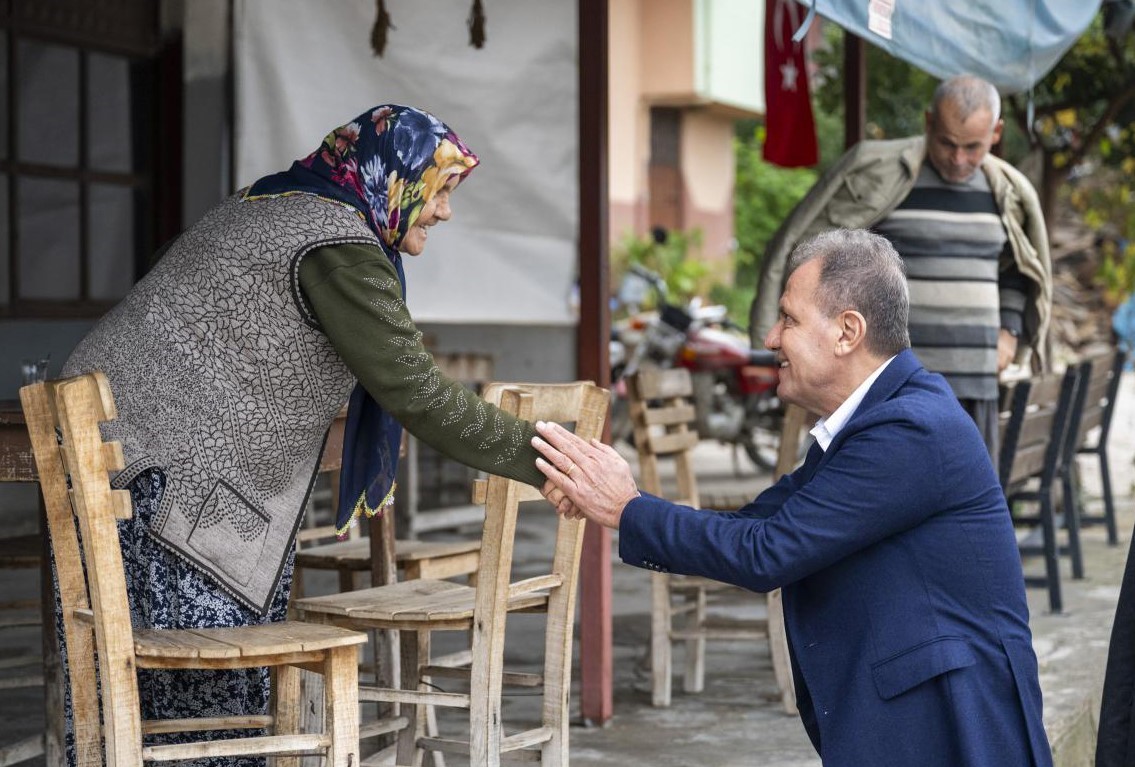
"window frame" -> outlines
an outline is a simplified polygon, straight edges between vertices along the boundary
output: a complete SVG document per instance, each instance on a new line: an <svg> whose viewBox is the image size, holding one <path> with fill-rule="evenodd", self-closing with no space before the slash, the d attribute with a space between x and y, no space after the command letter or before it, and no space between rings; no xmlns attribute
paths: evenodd
<svg viewBox="0 0 1135 767"><path fill-rule="evenodd" d="M0 163L7 190L7 243L8 293L0 303L0 319L94 318L103 314L118 301L90 297L91 187L97 185L130 189L133 196L133 251L131 285L143 276L158 245L179 231L181 195L181 45L179 34L161 36L159 26L159 3L150 1L57 0L49 5L31 0L0 0L0 35L6 39L7 83L0 83L0 95L6 85L6 152ZM19 160L20 82L19 61L21 40L73 49L78 54L78 161L71 167ZM78 297L59 299L26 298L20 295L20 242L19 189L22 178L72 181L78 185ZM90 168L89 133L91 86L88 68L91 54L109 54L127 59L130 95L131 157L132 171L124 172ZM163 184L154 182L161 173Z"/></svg>

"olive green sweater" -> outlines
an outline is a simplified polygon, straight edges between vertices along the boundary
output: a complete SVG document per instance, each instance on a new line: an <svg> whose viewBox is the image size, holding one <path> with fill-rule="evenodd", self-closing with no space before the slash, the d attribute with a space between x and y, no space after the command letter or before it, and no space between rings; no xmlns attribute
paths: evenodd
<svg viewBox="0 0 1135 767"><path fill-rule="evenodd" d="M362 244L347 244L314 249L300 263L299 280L304 299L343 360L379 405L399 421L414 436L445 455L475 468L539 486L545 479L534 463L538 455L530 442L535 433L533 425L497 410L459 383L443 375L428 352L404 302L395 267L379 248Z"/></svg>

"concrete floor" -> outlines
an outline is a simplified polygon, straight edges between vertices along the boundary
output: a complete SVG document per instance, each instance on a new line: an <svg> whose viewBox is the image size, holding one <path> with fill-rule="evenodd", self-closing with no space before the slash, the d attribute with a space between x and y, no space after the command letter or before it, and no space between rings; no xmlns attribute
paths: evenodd
<svg viewBox="0 0 1135 767"><path fill-rule="evenodd" d="M737 642L714 643L707 656L706 690L698 694L685 694L676 679L672 706L661 710L650 706L648 657L650 573L617 562L613 566L614 660L614 717L603 726L584 726L578 711L578 677L572 699L571 763L576 767L750 767L814 767L820 763L797 719L782 713L766 645ZM1121 545L1108 547L1102 526L1084 530L1086 578L1074 582L1065 570L1064 591L1065 611L1059 615L1048 614L1045 590L1029 589L1031 619L1045 700L1045 723L1060 767L1091 766L1101 685L1111 625L1135 513L1135 377L1125 375L1110 439L1113 479L1120 516ZM756 494L767 482L767 477L735 471L730 451L707 443L695 455L704 492ZM4 690L0 696L0 748L43 727L43 699L41 689ZM541 652L539 618L519 615L509 627L511 665L535 666ZM551 515L523 515L518 534L518 567L545 548L551 536ZM537 714L539 698L510 695L504 705L506 732L521 728ZM39 634L35 627L0 631L0 658L38 648ZM35 574L16 571L0 575L0 600L38 592ZM1085 461L1082 471L1089 510L1099 508L1098 472L1093 462ZM738 609L757 615L762 600L755 599ZM1039 571L1040 561L1026 560L1026 571ZM681 649L677 649L674 667L681 668ZM464 762L450 757L450 767L458 767ZM43 765L42 758L24 764Z"/></svg>

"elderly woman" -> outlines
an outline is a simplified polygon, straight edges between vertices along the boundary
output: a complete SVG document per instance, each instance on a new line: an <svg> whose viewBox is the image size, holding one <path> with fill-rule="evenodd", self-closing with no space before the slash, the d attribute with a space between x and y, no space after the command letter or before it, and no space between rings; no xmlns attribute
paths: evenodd
<svg viewBox="0 0 1135 767"><path fill-rule="evenodd" d="M106 436L122 441L128 466L113 482L132 491L135 515L120 527L135 626L173 628L245 625L284 619L291 581L294 538L332 420L350 394L338 521L341 532L361 515L373 515L391 501L402 426L422 441L470 466L540 485L530 424L505 415L438 371L406 307L402 254L422 254L430 228L451 218L450 196L479 160L447 126L428 113L401 105L376 107L328 134L319 148L284 171L261 179L213 209L172 243L148 275L85 337L66 365L65 375L101 368L109 378L120 413ZM144 714L154 718L264 711L268 703L265 673L142 671Z"/></svg>

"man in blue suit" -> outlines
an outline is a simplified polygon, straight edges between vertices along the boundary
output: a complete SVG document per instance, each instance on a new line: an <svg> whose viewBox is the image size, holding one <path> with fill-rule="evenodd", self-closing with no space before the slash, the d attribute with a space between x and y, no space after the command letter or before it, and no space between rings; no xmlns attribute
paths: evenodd
<svg viewBox="0 0 1135 767"><path fill-rule="evenodd" d="M901 260L887 240L862 230L835 230L803 243L793 254L777 322L764 341L780 358L779 397L818 415L814 444L803 465L735 513L700 512L637 491L629 466L607 445L583 442L555 424L539 424L535 444L544 456L545 494L561 512L619 529L620 558L630 564L658 571L706 576L763 592L781 587L800 714L808 734L827 767L1048 767L1053 762L1042 722L1042 705L1019 556L1007 506L980 434L941 376L927 372L909 349L907 285Z"/></svg>

